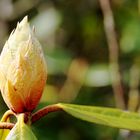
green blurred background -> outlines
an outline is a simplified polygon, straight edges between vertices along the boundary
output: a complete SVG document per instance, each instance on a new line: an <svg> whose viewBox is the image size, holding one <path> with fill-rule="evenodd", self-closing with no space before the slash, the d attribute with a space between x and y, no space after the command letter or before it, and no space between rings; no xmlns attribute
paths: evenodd
<svg viewBox="0 0 140 140"><path fill-rule="evenodd" d="M103 22L103 11L98 0L72 0L68 1L64 0L0 0L0 48L1 50L10 33L16 26L17 22L21 20L26 15L28 15L30 23L35 26L36 35L41 43L43 48L48 68L48 78L42 98L36 110L50 104L61 102L88 105L111 107L116 107L116 104L112 87L109 65L109 49ZM119 64L124 94L126 109L139 112L139 91L140 69L140 0L111 0L110 3L114 17L115 27L119 49ZM57 113L52 113L33 124L33 130L39 140L124 140L140 140L140 133L126 131L85 122L72 117L63 112L55 112ZM0 95L0 114L2 115L7 109L7 108Z"/></svg>

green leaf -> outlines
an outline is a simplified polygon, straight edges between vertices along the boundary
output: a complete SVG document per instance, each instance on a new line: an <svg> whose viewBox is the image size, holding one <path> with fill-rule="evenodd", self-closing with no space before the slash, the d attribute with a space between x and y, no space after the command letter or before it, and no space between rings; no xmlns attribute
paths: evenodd
<svg viewBox="0 0 140 140"><path fill-rule="evenodd" d="M113 127L127 129L136 131L140 131L140 114L127 111L123 111L119 109L107 108L103 107L99 107L87 106L81 105L65 104L61 103L57 105L64 110L66 112L77 118L90 122L99 124Z"/></svg>
<svg viewBox="0 0 140 140"><path fill-rule="evenodd" d="M11 130L5 129L0 129L0 140L5 140L10 131Z"/></svg>
<svg viewBox="0 0 140 140"><path fill-rule="evenodd" d="M9 129L0 129L0 140L5 140L10 131ZM9 119L5 122L10 122ZM2 118L1 122L4 122Z"/></svg>
<svg viewBox="0 0 140 140"><path fill-rule="evenodd" d="M20 114L18 118L18 122L16 124L10 132L6 139L7 140L37 140L36 136L34 135L32 131L28 125L24 123L24 119L22 118L24 118L23 114Z"/></svg>

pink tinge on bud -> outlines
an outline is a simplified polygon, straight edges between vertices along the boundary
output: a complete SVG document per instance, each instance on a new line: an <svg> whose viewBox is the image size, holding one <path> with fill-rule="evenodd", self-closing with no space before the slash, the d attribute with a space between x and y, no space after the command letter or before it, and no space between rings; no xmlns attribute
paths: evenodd
<svg viewBox="0 0 140 140"><path fill-rule="evenodd" d="M35 109L41 97L43 90L44 87L46 83L47 74L46 71L46 65L41 46L30 27L27 17L25 17L17 26L17 28L11 34L9 38L5 44L0 57L0 87L2 94L3 97L8 107L12 110L17 113L26 112L30 112Z"/></svg>

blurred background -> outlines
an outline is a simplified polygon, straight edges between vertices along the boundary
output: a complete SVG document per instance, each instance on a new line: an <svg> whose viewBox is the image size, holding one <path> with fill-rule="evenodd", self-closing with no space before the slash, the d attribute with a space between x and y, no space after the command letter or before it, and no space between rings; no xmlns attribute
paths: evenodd
<svg viewBox="0 0 140 140"><path fill-rule="evenodd" d="M35 26L36 35L42 45L44 52L48 68L48 78L41 101L36 110L50 104L61 102L88 105L110 107L116 107L127 110L139 112L140 96L139 98L140 78L140 0L72 0L68 1L64 0L0 0L0 49L2 49L10 33L16 26L17 22L21 20L26 15L28 15L30 23ZM126 131L104 126L89 123L72 117L63 112L55 112L57 113L52 113L38 121L33 126L33 130L39 140L140 140L140 133ZM8 109L0 95L0 116Z"/></svg>

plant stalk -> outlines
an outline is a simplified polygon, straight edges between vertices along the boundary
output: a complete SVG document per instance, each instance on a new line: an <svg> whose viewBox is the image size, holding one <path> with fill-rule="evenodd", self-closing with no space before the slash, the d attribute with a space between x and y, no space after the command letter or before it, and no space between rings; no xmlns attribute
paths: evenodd
<svg viewBox="0 0 140 140"><path fill-rule="evenodd" d="M110 0L99 0L100 5L103 15L104 21L104 25L105 33L107 38L107 42L109 47L109 53L110 69L110 73L112 82L112 86L115 98L116 105L118 108L125 109L124 94L123 85L122 85L120 69L119 64L119 44L117 40L117 36L115 30L115 24L113 14L111 7Z"/></svg>
<svg viewBox="0 0 140 140"><path fill-rule="evenodd" d="M50 105L43 108L38 111L32 115L31 120L32 124L33 123L37 121L46 115L51 112L54 112L62 110L57 104L53 104L55 105Z"/></svg>
<svg viewBox="0 0 140 140"><path fill-rule="evenodd" d="M15 124L14 123L4 122L0 122L0 129L12 129L13 128Z"/></svg>

